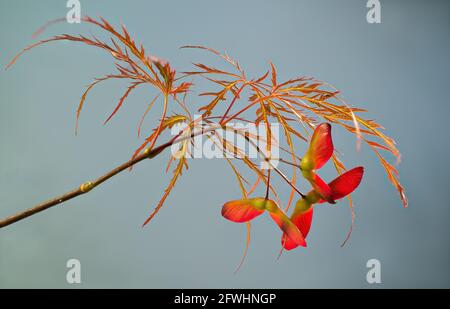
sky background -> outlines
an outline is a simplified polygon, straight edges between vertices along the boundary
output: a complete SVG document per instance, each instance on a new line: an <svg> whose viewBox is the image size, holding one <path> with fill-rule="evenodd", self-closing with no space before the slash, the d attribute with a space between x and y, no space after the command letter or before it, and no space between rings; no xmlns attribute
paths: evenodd
<svg viewBox="0 0 450 309"><path fill-rule="evenodd" d="M221 218L220 211L224 202L239 197L239 189L231 172L223 160L194 160L173 191L165 206L150 225L142 229L141 224L156 204L169 180L164 171L167 154L141 164L130 173L125 172L86 195L0 230L0 288L357 288L413 288L450 287L449 202L449 103L448 95L450 64L450 1L382 1L382 24L368 24L366 20L366 1L251 1L143 1L81 1L83 15L103 16L116 26L123 22L129 31L151 53L167 59L180 71L191 69L191 63L200 61L220 66L220 61L199 51L179 50L183 44L201 44L226 52L241 63L248 75L260 76L268 69L269 60L276 64L281 80L307 74L339 87L348 103L369 110L369 118L379 120L398 144L403 157L399 169L411 206L403 209L397 193L389 183L374 154L366 146L356 153L354 139L340 129L334 130L334 141L348 166L365 165L365 178L354 195L357 219L352 237L344 248L340 247L350 224L350 213L346 200L333 207L317 208L307 248L290 252L277 261L280 233L267 215L253 223L253 236L247 260L239 273L233 274L244 250L245 226L231 223ZM6 216L73 188L78 184L98 176L126 160L142 141L136 137L137 123L155 91L144 87L131 95L124 108L110 124L103 126L103 121L109 114L127 85L110 81L92 91L81 119L78 137L74 135L75 110L84 88L94 78L113 71L111 57L95 49L75 43L52 43L25 55L12 69L0 72L0 217ZM0 1L0 64L3 68L17 52L33 41L31 34L45 22L67 14L66 1L4 1ZM62 33L102 35L99 30L87 25L58 24L51 27L42 37ZM80 259L82 268L82 285L69 285L66 281L66 261L72 258ZM380 260L382 285L369 285L366 281L366 261L373 258ZM323 175L327 180L335 177L331 169L325 169ZM195 92L190 101L194 108L199 106ZM149 131L156 116L147 120L145 128ZM196 88L205 89L208 85L199 79ZM286 200L290 187L280 189Z"/></svg>

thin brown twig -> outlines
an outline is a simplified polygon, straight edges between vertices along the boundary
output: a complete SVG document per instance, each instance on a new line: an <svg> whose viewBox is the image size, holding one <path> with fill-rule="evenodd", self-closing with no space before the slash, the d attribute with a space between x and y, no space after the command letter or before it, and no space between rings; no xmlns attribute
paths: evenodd
<svg viewBox="0 0 450 309"><path fill-rule="evenodd" d="M212 127L196 133L193 133L189 136L176 137L165 143L152 149L148 148L141 154L120 165L94 180L83 183L78 187L61 195L60 195L27 209L0 220L0 229L19 221L36 214L49 208L55 206L79 196L87 193L104 182L123 171L146 159L152 159L164 150L174 144L176 144L200 134L204 134L210 131L216 130L219 127Z"/></svg>
<svg viewBox="0 0 450 309"><path fill-rule="evenodd" d="M120 165L93 181L89 181L82 184L77 188L49 200L43 202L35 206L5 218L0 221L0 229L21 220L36 214L49 208L55 206L79 196L87 193L99 185L121 172L141 161L147 158L152 158L167 147L171 145L170 144L163 147L165 144L144 153L143 153L135 158L128 161Z"/></svg>

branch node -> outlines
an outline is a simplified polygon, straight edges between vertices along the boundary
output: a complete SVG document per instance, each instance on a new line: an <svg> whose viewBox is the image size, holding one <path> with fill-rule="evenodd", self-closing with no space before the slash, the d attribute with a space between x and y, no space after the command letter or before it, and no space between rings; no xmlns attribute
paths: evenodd
<svg viewBox="0 0 450 309"><path fill-rule="evenodd" d="M163 146L161 149L160 147L153 149L151 147L147 147L143 152L145 156L147 156L148 159L151 159L155 157L164 150Z"/></svg>
<svg viewBox="0 0 450 309"><path fill-rule="evenodd" d="M80 190L84 193L88 192L94 188L94 183L90 181L84 183L80 186Z"/></svg>

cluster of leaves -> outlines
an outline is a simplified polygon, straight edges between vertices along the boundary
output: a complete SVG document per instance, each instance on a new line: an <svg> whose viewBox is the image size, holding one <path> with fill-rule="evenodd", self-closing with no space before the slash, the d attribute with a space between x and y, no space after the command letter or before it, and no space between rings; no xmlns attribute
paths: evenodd
<svg viewBox="0 0 450 309"><path fill-rule="evenodd" d="M209 125L214 124L223 129L232 120L266 125L266 141L272 141L270 124L273 120L280 124L283 132L283 141L279 141L280 147L289 159L281 159L292 171L292 177L287 177L279 168L274 169L292 189L284 210L288 210L296 194L301 193L297 187L301 159L295 154L300 153L295 147L295 139L306 142L319 122L326 122L342 128L356 136L358 143L363 142L373 150L387 174L388 178L398 191L404 206L408 203L395 166L387 161L384 154L389 153L399 160L400 155L393 139L383 133L383 129L377 122L363 117L366 110L349 106L341 98L338 91L331 85L313 78L304 76L283 81L279 80L275 66L271 63L266 73L261 76L248 78L240 64L227 55L203 46L184 46L183 48L201 49L217 56L231 69L227 70L196 62L192 71L178 74L171 66L169 62L148 54L141 44L137 44L124 27L118 30L102 18L98 20L83 16L82 21L95 26L106 32L110 38L109 42L93 37L63 34L40 41L27 47L13 59L8 66L12 65L22 54L33 48L54 41L69 41L78 42L101 49L112 56L116 72L95 79L87 88L81 98L76 112L77 123L88 94L97 84L110 79L120 79L129 81L129 85L105 123L111 120L121 108L129 94L139 86L150 85L157 90L157 94L152 98L139 122L138 136L145 118L155 104L163 105L160 120L133 154L135 156L154 147L158 139L164 131L181 122L187 123L184 133L197 127L198 119L194 119L191 114L192 108L187 106L186 98L193 83L182 81L188 78L201 77L211 82L215 90L199 94L201 100L207 99L207 103L200 106L198 110L202 115L202 120ZM221 139L219 145L224 152L234 154L255 176L255 182L249 183L243 176L241 170L228 157L226 160L235 176L244 198L248 198L259 185L265 186L281 206L276 189L270 183L270 168L267 172L262 169L230 140L217 135L213 129L202 133L209 138ZM181 156L170 156L168 168L172 162L177 162L170 182L157 206L144 224L150 221L163 205L184 169L188 168L186 159L183 154L187 154L189 139L185 139L180 145ZM337 152L333 152L331 158L338 175L345 172L346 168L339 158ZM169 105L180 110L175 114L168 114ZM247 223L248 230L247 245L250 238L250 223ZM351 199L349 198L352 211L352 226L354 219L354 214ZM244 132L237 132L243 135L249 138ZM268 151L272 143L267 143Z"/></svg>
<svg viewBox="0 0 450 309"><path fill-rule="evenodd" d="M245 222L249 222L263 213L267 211L275 222L283 232L281 241L283 249L291 250L299 246L306 247L306 238L310 230L313 216L313 205L327 202L331 204L335 204L337 200L349 195L358 187L362 179L364 171L363 167L356 167L342 174L327 185L316 172L321 168L329 161L333 154L334 150L331 134L331 126L327 123L321 123L315 130L311 138L309 147L301 161L299 168L301 169L302 175L312 186L312 190L306 195L301 194L301 198L297 202L295 208L289 218L277 203L268 197L268 190L265 197L245 198L228 202L222 207L222 215L227 219L231 221L240 223Z"/></svg>

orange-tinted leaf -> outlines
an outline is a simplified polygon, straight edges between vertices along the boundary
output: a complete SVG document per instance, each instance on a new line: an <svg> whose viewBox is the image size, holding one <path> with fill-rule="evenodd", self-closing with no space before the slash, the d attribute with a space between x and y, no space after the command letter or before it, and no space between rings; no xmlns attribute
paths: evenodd
<svg viewBox="0 0 450 309"><path fill-rule="evenodd" d="M264 209L257 208L251 199L244 199L242 200L236 200L228 202L223 205L222 212L222 216L227 219L234 222L241 223L250 221L264 212Z"/></svg>
<svg viewBox="0 0 450 309"><path fill-rule="evenodd" d="M142 82L134 82L129 86L124 94L120 99L118 104L117 104L115 108L108 118L104 121L104 124L108 123L111 119L118 111L121 107L125 100L131 92L134 89L139 85L144 83Z"/></svg>
<svg viewBox="0 0 450 309"><path fill-rule="evenodd" d="M270 214L271 218L274 220L290 241L298 246L306 247L307 245L304 237L300 231L294 223L292 223L290 219L280 210L279 212L271 213Z"/></svg>
<svg viewBox="0 0 450 309"><path fill-rule="evenodd" d="M315 130L311 139L309 148L304 158L302 159L301 166L303 170L308 170L319 169L329 160L333 153L334 149L331 134L331 125L328 123L321 123Z"/></svg>
<svg viewBox="0 0 450 309"><path fill-rule="evenodd" d="M163 195L162 197L155 208L150 215L145 221L142 226L144 226L149 223L162 207L165 201L174 187L178 179L182 174L183 167L187 167L186 159L183 155L179 160L179 161L176 168L174 169L172 179L171 179L169 184L165 190Z"/></svg>
<svg viewBox="0 0 450 309"><path fill-rule="evenodd" d="M331 190L331 196L333 200L337 200L342 198L348 195L354 191L359 185L362 179L364 172L364 168L360 166L352 169L339 176L331 182L329 183L329 187ZM321 203L326 201L322 200L318 202Z"/></svg>
<svg viewBox="0 0 450 309"><path fill-rule="evenodd" d="M309 209L304 212L299 213L295 215L291 218L292 223L298 228L305 238L308 236L310 229L312 221L313 215L313 207L310 207ZM282 242L283 248L287 250L291 250L299 246L288 237L287 238L285 234L283 234L282 238Z"/></svg>

